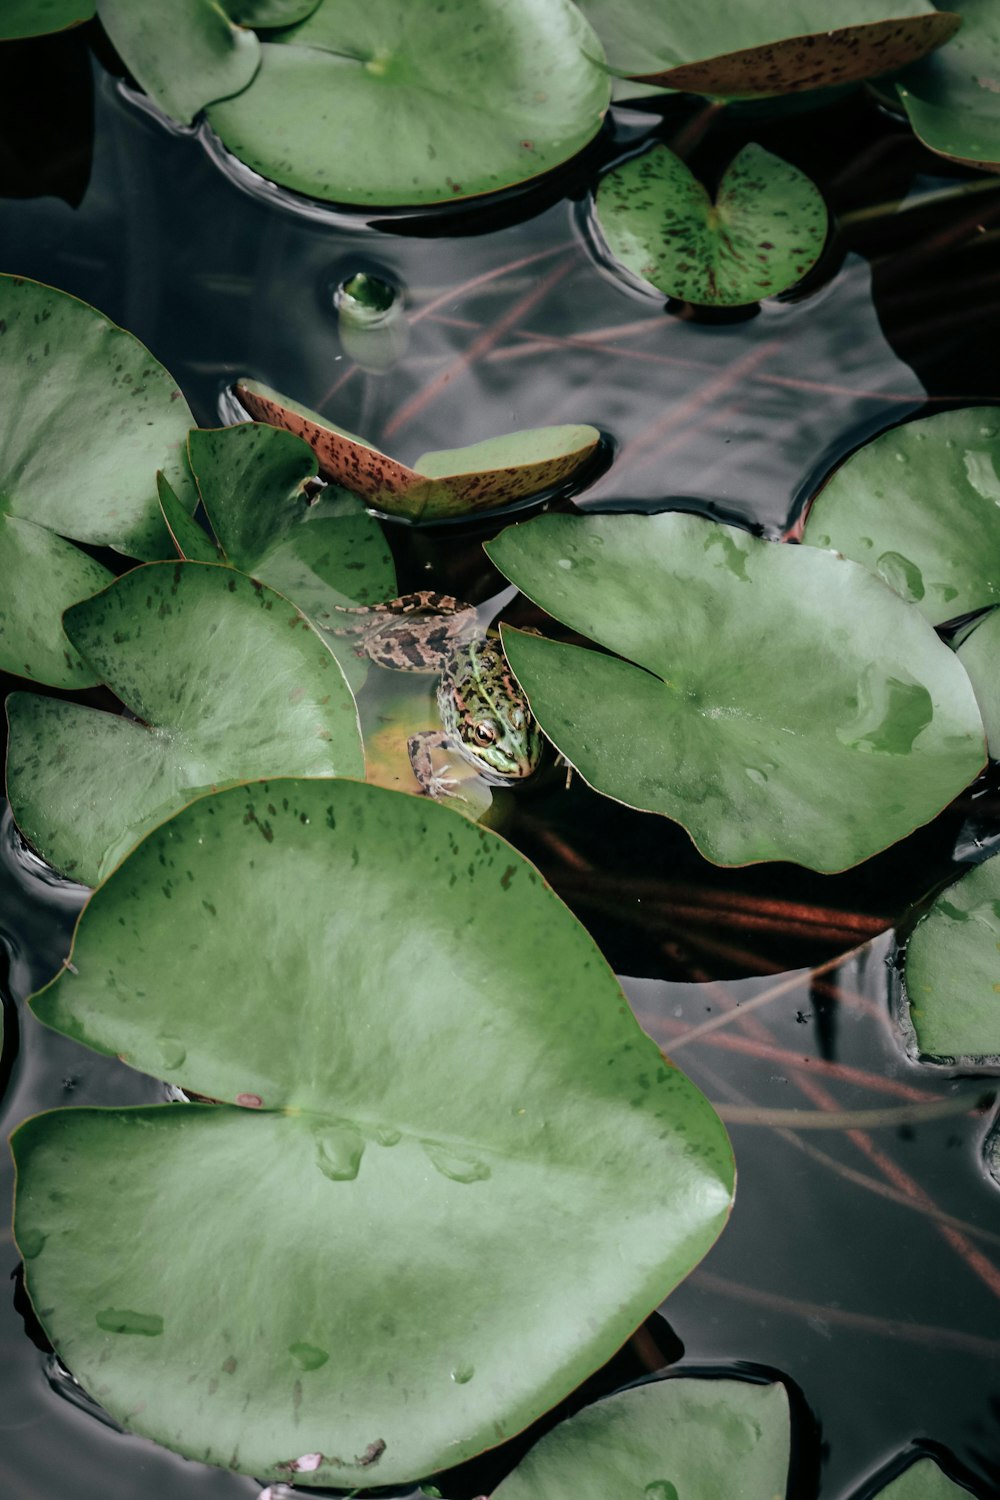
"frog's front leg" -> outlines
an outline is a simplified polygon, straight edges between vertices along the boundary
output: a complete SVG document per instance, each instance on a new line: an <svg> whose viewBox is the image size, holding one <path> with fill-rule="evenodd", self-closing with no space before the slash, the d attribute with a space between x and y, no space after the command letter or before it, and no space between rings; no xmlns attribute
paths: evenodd
<svg viewBox="0 0 1000 1500"><path fill-rule="evenodd" d="M445 796L457 783L457 778L437 772L434 767L433 756L434 751L447 753L451 756L455 755L454 742L445 731L425 730L408 737L407 747L412 770L423 794L435 798ZM445 765L444 773L450 768Z"/></svg>

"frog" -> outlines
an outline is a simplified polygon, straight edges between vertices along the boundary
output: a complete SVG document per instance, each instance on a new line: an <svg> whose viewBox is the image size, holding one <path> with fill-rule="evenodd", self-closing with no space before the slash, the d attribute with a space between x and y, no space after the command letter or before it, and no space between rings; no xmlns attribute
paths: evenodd
<svg viewBox="0 0 1000 1500"><path fill-rule="evenodd" d="M442 729L417 732L407 742L410 764L422 793L433 798L446 796L457 780L434 770L435 751L461 755L489 786L505 786L529 776L538 768L542 751L542 737L524 694L514 678L495 633L482 629L475 607L449 595L423 589L367 608L338 607L338 614L360 616L359 622L334 627L334 634L358 634L361 638L355 649L379 665L396 670L439 674L436 698Z"/></svg>

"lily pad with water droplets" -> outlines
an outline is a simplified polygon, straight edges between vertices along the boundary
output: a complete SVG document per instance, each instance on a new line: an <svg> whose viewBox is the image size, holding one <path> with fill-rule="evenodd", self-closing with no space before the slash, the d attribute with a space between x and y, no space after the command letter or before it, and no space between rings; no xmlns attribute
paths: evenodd
<svg viewBox="0 0 1000 1500"><path fill-rule="evenodd" d="M275 774L364 775L355 703L337 663L305 619L285 598L227 567L187 562L147 565L121 577L101 593L66 612L66 631L79 652L136 718L128 718L28 693L12 693L7 702L10 731L7 764L7 791L16 822L26 838L52 866L87 884L95 884L146 831L199 793L248 778Z"/></svg>
<svg viewBox="0 0 1000 1500"><path fill-rule="evenodd" d="M385 206L449 202L506 188L549 171L577 154L599 131L611 92L599 41L574 3L558 0L438 0L432 5L403 0L370 0L359 6L324 0L308 19L263 45L261 70L248 90L208 110L209 121L230 151L264 177L315 197L346 203Z"/></svg>
<svg viewBox="0 0 1000 1500"><path fill-rule="evenodd" d="M707 1102L640 1030L597 946L528 862L501 838L428 801L354 782L317 780L248 785L199 800L153 832L94 894L79 921L69 966L32 1004L47 1025L222 1103L59 1111L30 1120L17 1134L16 1240L26 1258L27 1290L62 1361L121 1423L193 1457L268 1479L346 1489L399 1483L456 1463L520 1430L601 1364L708 1249L728 1214L734 1169L723 1127Z"/></svg>
<svg viewBox="0 0 1000 1500"><path fill-rule="evenodd" d="M889 430L862 447L837 470L812 502L803 533L804 543L835 550L865 565L936 625L1000 601L1000 407L971 407L932 415Z"/></svg>
<svg viewBox="0 0 1000 1500"><path fill-rule="evenodd" d="M610 171L601 181L596 198L597 222L611 252L624 266L668 296L699 305L726 306L744 305L783 291L800 281L818 260L827 235L828 215L822 196L808 177L786 162L751 143L740 151L723 175L714 202L685 164L664 146L658 146Z"/></svg>
<svg viewBox="0 0 1000 1500"><path fill-rule="evenodd" d="M784 1386L736 1380L674 1377L641 1385L594 1403L545 1434L494 1494L493 1500L604 1500L625 1496L639 1500L706 1500L738 1494L740 1500L775 1500L785 1493L790 1451L789 1405Z"/></svg>
<svg viewBox="0 0 1000 1500"><path fill-rule="evenodd" d="M62 30L80 24L93 16L95 8L94 0L4 0L0 13L0 41L36 36Z"/></svg>
<svg viewBox="0 0 1000 1500"><path fill-rule="evenodd" d="M925 917L918 922L906 947L905 982L910 1017L920 1052L933 1057L1000 1059L1000 856L994 856L970 870L939 896Z"/></svg>
<svg viewBox="0 0 1000 1500"><path fill-rule="evenodd" d="M961 24L959 16L919 0L756 0L700 0L699 4L665 5L662 0L579 0L580 6L602 38L612 67L618 72L685 91L727 96L780 94L858 81L903 67L947 41Z"/></svg>
<svg viewBox="0 0 1000 1500"><path fill-rule="evenodd" d="M921 1457L885 1487L879 1490L872 1500L964 1500L969 1500L970 1491L947 1477L935 1461L928 1457Z"/></svg>
<svg viewBox="0 0 1000 1500"><path fill-rule="evenodd" d="M314 451L322 476L357 494L384 513L427 521L491 510L568 482L592 459L601 437L598 429L585 425L548 427L505 435L461 448L423 454L411 467L386 455L365 440L336 426L323 416L256 382L240 381L235 388L241 403L258 421L280 427L304 439Z"/></svg>
<svg viewBox="0 0 1000 1500"><path fill-rule="evenodd" d="M967 674L925 620L857 564L814 549L772 543L689 514L651 516L547 516L506 529L486 550L501 571L547 612L621 656L615 657L505 629L504 650L543 731L592 787L631 806L664 814L683 824L706 857L721 865L787 859L824 872L858 863L930 819L975 777L984 761L984 731Z"/></svg>
<svg viewBox="0 0 1000 1500"><path fill-rule="evenodd" d="M957 654L970 677L986 729L990 758L1000 761L1000 609L994 609L987 614L964 639L957 649Z"/></svg>
<svg viewBox="0 0 1000 1500"><path fill-rule="evenodd" d="M1000 169L1000 14L994 0L961 0L962 29L943 51L905 70L896 81L898 93L915 133L928 148L946 157L979 168Z"/></svg>

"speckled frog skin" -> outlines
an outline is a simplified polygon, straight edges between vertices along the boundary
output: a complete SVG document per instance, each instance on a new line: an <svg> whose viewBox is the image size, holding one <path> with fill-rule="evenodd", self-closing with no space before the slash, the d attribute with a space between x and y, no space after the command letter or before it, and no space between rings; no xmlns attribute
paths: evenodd
<svg viewBox="0 0 1000 1500"><path fill-rule="evenodd" d="M424 731L408 738L408 750L415 777L425 793L437 797L448 791L455 779L434 772L433 751L458 752L489 785L504 785L531 775L541 757L541 736L525 698L511 672L498 641L482 632L474 608L452 597L423 590L370 608L342 611L365 618L336 632L363 636L358 650L378 664L398 670L440 673L436 696L442 731Z"/></svg>

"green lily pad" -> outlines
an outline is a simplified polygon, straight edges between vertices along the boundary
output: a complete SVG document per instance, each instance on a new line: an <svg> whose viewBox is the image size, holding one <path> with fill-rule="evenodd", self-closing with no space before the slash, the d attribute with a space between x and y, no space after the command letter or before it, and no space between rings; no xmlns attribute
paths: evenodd
<svg viewBox="0 0 1000 1500"><path fill-rule="evenodd" d="M263 28L287 26L303 20L317 8L321 0L225 0L224 8L232 21L238 25Z"/></svg>
<svg viewBox="0 0 1000 1500"><path fill-rule="evenodd" d="M994 609L987 614L965 638L956 651L959 659L969 675L986 729L988 749L992 759L1000 761L1000 610Z"/></svg>
<svg viewBox="0 0 1000 1500"><path fill-rule="evenodd" d="M158 496L164 522L170 534L179 557L183 560L210 562L225 561L222 550L208 535L184 506L163 474L157 473Z"/></svg>
<svg viewBox="0 0 1000 1500"><path fill-rule="evenodd" d="M948 1478L933 1459L925 1457L919 1459L885 1487L879 1491L875 1500L958 1500L967 1499L970 1493L964 1486L957 1484Z"/></svg>
<svg viewBox="0 0 1000 1500"><path fill-rule="evenodd" d="M93 685L97 680L93 670L73 648L62 627L62 611L106 586L113 578L109 570L74 545L33 522L0 512L0 577L4 586L0 598L0 669L47 685L70 690Z"/></svg>
<svg viewBox="0 0 1000 1500"><path fill-rule="evenodd" d="M397 1483L462 1460L520 1430L600 1364L708 1249L728 1214L734 1168L723 1127L706 1101L641 1032L596 945L524 858L497 836L427 801L354 782L314 780L246 786L199 800L153 832L93 895L78 924L71 964L32 1004L47 1025L223 1103L57 1112L31 1119L17 1134L16 1240L26 1259L28 1292L61 1359L121 1423L191 1456L265 1478L341 1487Z"/></svg>
<svg viewBox="0 0 1000 1500"><path fill-rule="evenodd" d="M905 70L897 81L898 94L915 132L928 148L949 158L975 167L1000 168L1000 18L994 0L961 0L962 28L957 37L939 54Z"/></svg>
<svg viewBox="0 0 1000 1500"><path fill-rule="evenodd" d="M812 181L796 168L752 143L742 149L730 164L720 182L715 203L677 155L660 145L605 174L595 195L598 222L610 251L624 266L668 296L701 305L724 306L744 305L786 290L802 279L820 257L827 235L828 216L824 200Z"/></svg>
<svg viewBox="0 0 1000 1500"><path fill-rule="evenodd" d="M95 8L94 0L4 0L0 18L0 41L36 36L62 30L89 20L93 16Z"/></svg>
<svg viewBox="0 0 1000 1500"><path fill-rule="evenodd" d="M206 105L246 89L260 67L260 44L253 31L233 25L223 6L215 0L172 0L151 4L146 0L98 0L97 8L102 25L135 79L164 112L181 124L189 124Z"/></svg>
<svg viewBox="0 0 1000 1500"><path fill-rule="evenodd" d="M940 895L915 928L906 949L905 980L910 1016L920 1052L933 1057L995 1059L1000 1058L1000 856L995 856L974 867Z"/></svg>
<svg viewBox="0 0 1000 1500"><path fill-rule="evenodd" d="M785 1493L790 1452L789 1402L783 1386L754 1384L741 1380L674 1377L635 1387L593 1404L545 1434L516 1469L494 1492L493 1500L653 1500L706 1500L738 1494L740 1500L774 1500Z"/></svg>
<svg viewBox="0 0 1000 1500"><path fill-rule="evenodd" d="M546 611L627 660L504 629L507 657L544 732L592 787L629 805L664 814L683 824L705 857L724 865L780 858L829 872L858 863L930 819L976 776L983 763L984 731L967 675L927 622L864 569L824 551L772 543L693 515L670 513L653 516L546 516L505 530L486 550L500 570Z"/></svg>
<svg viewBox="0 0 1000 1500"><path fill-rule="evenodd" d="M1000 408L971 407L937 414L889 430L868 443L837 470L812 502L802 537L805 544L834 549L866 566L936 625L1000 600Z"/></svg>
<svg viewBox="0 0 1000 1500"><path fill-rule="evenodd" d="M436 0L435 5L414 5L411 0L372 0L352 6L324 0L308 19L263 45L261 70L248 90L209 109L208 118L228 149L264 177L319 198L368 206L437 203L493 192L547 172L577 154L599 131L611 94L598 39L571 0L502 0Z"/></svg>
<svg viewBox="0 0 1000 1500"><path fill-rule="evenodd" d="M228 568L193 562L150 564L121 577L99 594L66 612L65 626L72 643L139 721L28 693L12 693L7 702L10 731L6 787L15 819L24 836L52 866L87 884L95 884L146 831L199 793L238 781L275 774L364 776L355 703L335 660L301 614L282 596Z"/></svg>
<svg viewBox="0 0 1000 1500"><path fill-rule="evenodd" d="M337 426L312 410L254 381L239 381L235 389L241 403L256 420L282 428L305 440L315 453L321 475L361 497L385 513L417 520L432 520L496 508L566 482L591 459L601 438L598 429L584 425L548 427L510 434L457 449L430 452L417 459L413 469L380 451L367 441Z"/></svg>
<svg viewBox="0 0 1000 1500"><path fill-rule="evenodd" d="M578 0L604 43L611 66L618 72L685 91L730 96L779 94L857 81L901 68L947 41L962 23L959 16L918 0L750 0L702 0L701 4L665 6L661 0ZM728 50L718 51L722 37Z"/></svg>

